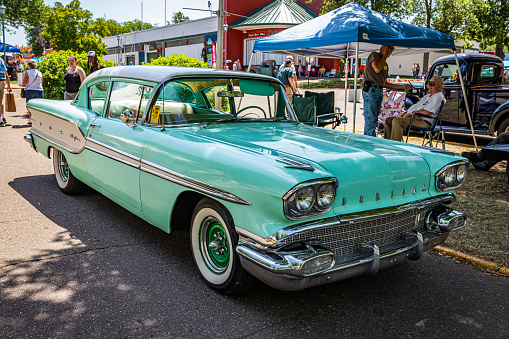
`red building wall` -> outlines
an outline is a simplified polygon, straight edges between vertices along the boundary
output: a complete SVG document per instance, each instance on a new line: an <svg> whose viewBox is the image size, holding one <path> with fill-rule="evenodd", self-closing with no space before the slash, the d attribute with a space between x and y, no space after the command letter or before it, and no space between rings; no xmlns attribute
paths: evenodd
<svg viewBox="0 0 509 339"><path fill-rule="evenodd" d="M224 19L229 26L243 17L232 15L237 14L246 16L264 6L275 0L252 0L248 1L228 0L224 0L224 7L226 12L232 13ZM243 65L247 65L248 60L243 60L243 56L244 40L248 34L238 30L232 29L228 29L226 36L226 58L233 61L240 59ZM319 0L315 0L311 3L306 3L307 0L296 0L302 5L318 15L320 12L319 8L323 2ZM319 61L325 65L328 70L333 67L334 63L333 59L320 59ZM231 70L232 64L228 64Z"/></svg>

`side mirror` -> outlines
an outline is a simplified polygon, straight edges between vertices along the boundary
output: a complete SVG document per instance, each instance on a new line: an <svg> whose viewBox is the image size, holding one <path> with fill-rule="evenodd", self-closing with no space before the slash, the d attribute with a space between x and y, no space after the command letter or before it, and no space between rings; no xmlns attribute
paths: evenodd
<svg viewBox="0 0 509 339"><path fill-rule="evenodd" d="M121 121L131 127L134 127L135 125L132 112L131 112L127 109L121 113L120 118Z"/></svg>

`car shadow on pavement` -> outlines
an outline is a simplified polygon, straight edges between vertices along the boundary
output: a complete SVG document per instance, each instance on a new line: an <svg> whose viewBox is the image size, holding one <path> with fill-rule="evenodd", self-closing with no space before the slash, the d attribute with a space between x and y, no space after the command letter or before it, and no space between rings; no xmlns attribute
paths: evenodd
<svg viewBox="0 0 509 339"><path fill-rule="evenodd" d="M5 337L180 337L201 338L219 334L227 338L329 338L378 336L387 337L410 336L444 337L448 334L491 337L504 331L503 315L496 312L508 298L501 300L493 295L494 291L485 285L485 276L469 268L435 256L425 255L419 262L407 262L370 277L364 276L297 292L280 292L260 282L252 289L241 295L224 296L208 288L200 279L189 249L189 233L180 231L173 232L170 236L127 211L92 189L87 189L82 195L70 196L61 193L52 174L16 178L8 184L19 194L19 207L25 212L11 222L22 237L29 237L27 254L2 262L0 278L0 325ZM474 276L458 290L459 281L466 270ZM485 302L481 304L472 296L481 294ZM508 284L497 286L501 292Z"/></svg>

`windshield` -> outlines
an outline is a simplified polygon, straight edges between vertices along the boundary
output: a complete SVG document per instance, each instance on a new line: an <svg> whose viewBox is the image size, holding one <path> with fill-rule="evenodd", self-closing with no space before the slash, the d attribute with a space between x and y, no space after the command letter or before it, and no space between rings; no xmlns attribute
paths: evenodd
<svg viewBox="0 0 509 339"><path fill-rule="evenodd" d="M287 108L287 99L284 90L278 83L266 80L233 78L225 79L206 78L202 79L184 79L169 81L159 88L156 94L156 99L150 108L146 123L160 125L178 125L194 123L208 123L234 121L296 121L293 112Z"/></svg>

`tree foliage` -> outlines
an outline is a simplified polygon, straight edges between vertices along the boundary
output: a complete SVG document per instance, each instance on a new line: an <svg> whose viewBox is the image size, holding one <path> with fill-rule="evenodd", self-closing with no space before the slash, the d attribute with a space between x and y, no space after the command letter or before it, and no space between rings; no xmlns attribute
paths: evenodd
<svg viewBox="0 0 509 339"><path fill-rule="evenodd" d="M389 16L401 19L409 15L407 0L308 0L308 2L322 2L322 6L320 8L322 14L329 12L349 3L354 2L360 5L378 12Z"/></svg>
<svg viewBox="0 0 509 339"><path fill-rule="evenodd" d="M62 100L65 89L65 84L64 77L69 66L68 63L69 56L75 55L78 61L78 65L84 69L88 76L87 63L88 60L86 52L76 53L67 49L66 51L53 52L44 56L38 66L39 71L43 74L43 85L45 98L58 100ZM113 62L104 60L99 57L99 62L106 67L114 66Z"/></svg>
<svg viewBox="0 0 509 339"><path fill-rule="evenodd" d="M481 44L495 45L497 56L504 58L504 47L509 47L509 1L505 0L470 0L472 4L468 19L468 23L465 27L465 35L467 38L483 43Z"/></svg>
<svg viewBox="0 0 509 339"><path fill-rule="evenodd" d="M47 17L43 25L43 35L48 38L52 46L56 50L74 50L79 52L83 51L94 50L100 55L106 54L106 46L102 41L100 37L106 35L107 29L103 20L94 20L91 12L81 8L81 4L79 0L74 0L64 7L61 2L56 2L54 7L49 10Z"/></svg>
<svg viewBox="0 0 509 339"><path fill-rule="evenodd" d="M169 56L164 57L160 57L151 61L151 63L146 64L149 65L173 66L195 67L206 68L210 68L207 63L203 62L198 59L194 58L181 54L174 53Z"/></svg>
<svg viewBox="0 0 509 339"><path fill-rule="evenodd" d="M185 22L190 20L190 18L189 17L184 15L181 11L177 12L173 12L172 18L171 20L171 24L175 24Z"/></svg>
<svg viewBox="0 0 509 339"><path fill-rule="evenodd" d="M40 27L41 18L45 16L47 8L44 4L44 0L3 0L3 3L6 8L5 18L5 22L6 26L11 26L17 28L20 26L31 27Z"/></svg>

